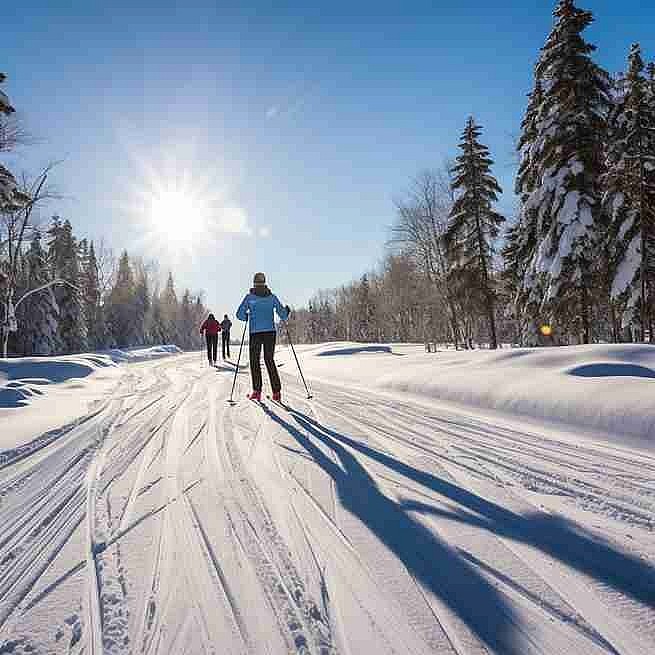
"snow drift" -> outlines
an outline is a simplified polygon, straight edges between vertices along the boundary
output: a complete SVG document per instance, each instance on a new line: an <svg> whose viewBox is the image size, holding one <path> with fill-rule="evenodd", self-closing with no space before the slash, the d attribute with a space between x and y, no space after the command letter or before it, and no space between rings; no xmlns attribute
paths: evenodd
<svg viewBox="0 0 655 655"><path fill-rule="evenodd" d="M0 451L21 446L35 434L40 434L68 423L87 412L90 406L106 397L121 376L125 368L118 364L152 360L182 352L176 345L165 345L153 347L123 350L115 349L102 352L60 356L0 359Z"/></svg>
<svg viewBox="0 0 655 655"><path fill-rule="evenodd" d="M164 345L147 348L138 348L125 350L115 349L94 353L63 356L0 359L0 408L14 408L27 405L33 398L44 395L46 385L59 384L86 377L104 368L115 366L119 363L144 361L183 352L175 345Z"/></svg>
<svg viewBox="0 0 655 655"><path fill-rule="evenodd" d="M442 350L436 353L425 353L422 346L397 345L389 346L354 344L344 342L304 348L301 356L306 372L317 379L406 393L526 416L541 420L556 421L613 434L631 435L652 441L655 436L655 348L649 345L633 344L592 345L551 348L527 348L467 351ZM283 370L293 371L290 365Z"/></svg>

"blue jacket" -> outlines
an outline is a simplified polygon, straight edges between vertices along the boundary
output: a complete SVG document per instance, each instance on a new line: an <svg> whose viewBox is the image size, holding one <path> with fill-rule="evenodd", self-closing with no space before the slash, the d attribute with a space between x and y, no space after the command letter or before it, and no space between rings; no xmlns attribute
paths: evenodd
<svg viewBox="0 0 655 655"><path fill-rule="evenodd" d="M288 313L282 305L277 297L266 288L262 291L256 294L252 288L250 293L245 296L236 313L237 318L242 321L249 320L249 332L251 333L275 331L274 314L274 310L281 320L288 320Z"/></svg>

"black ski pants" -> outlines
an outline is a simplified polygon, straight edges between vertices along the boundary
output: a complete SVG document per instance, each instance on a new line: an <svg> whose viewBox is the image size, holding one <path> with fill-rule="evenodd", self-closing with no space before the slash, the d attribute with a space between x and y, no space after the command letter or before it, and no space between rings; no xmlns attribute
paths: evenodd
<svg viewBox="0 0 655 655"><path fill-rule="evenodd" d="M210 364L216 362L217 356L218 335L206 334L207 354L208 360Z"/></svg>
<svg viewBox="0 0 655 655"><path fill-rule="evenodd" d="M253 388L253 391L262 391L262 377L260 360L262 347L264 351L264 360L269 375L272 391L275 393L281 391L281 384L279 376L274 360L274 355L276 340L276 331L269 331L265 332L250 333L250 364Z"/></svg>
<svg viewBox="0 0 655 655"><path fill-rule="evenodd" d="M229 331L222 331L222 358L225 359L230 357L230 335Z"/></svg>

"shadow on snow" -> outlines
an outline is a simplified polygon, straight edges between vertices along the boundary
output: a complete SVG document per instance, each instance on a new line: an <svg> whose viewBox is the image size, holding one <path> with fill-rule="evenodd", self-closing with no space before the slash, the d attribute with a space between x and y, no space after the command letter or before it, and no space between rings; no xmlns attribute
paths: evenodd
<svg viewBox="0 0 655 655"><path fill-rule="evenodd" d="M519 515L433 474L418 469L322 425L312 418L296 410L290 410L291 416L305 433L265 406L270 417L292 435L334 481L343 507L367 525L380 540L397 555L413 576L440 598L490 647L511 655L524 652L517 634L518 619L510 605L469 560L463 557L411 516L409 512L432 514L488 530L500 537L527 544L579 571L655 609L655 571L648 563L599 540L579 526L562 518L537 512ZM399 503L386 496L358 460L345 446L461 505L462 510L457 512L446 511L428 504L415 501ZM341 467L328 458L312 441L311 436L328 446L338 457Z"/></svg>
<svg viewBox="0 0 655 655"><path fill-rule="evenodd" d="M339 443L351 443L350 439L324 428L305 415L294 411L291 416L310 434L332 449L338 457L343 468L337 465L314 444L310 437L266 407L269 416L291 434L335 482L337 492L344 508L362 521L401 560L408 570L422 585L441 598L483 641L499 651L511 655L518 655L526 651L515 637L518 620L513 610L496 589L468 562L419 522L414 519L396 502L385 496L365 469L352 454Z"/></svg>

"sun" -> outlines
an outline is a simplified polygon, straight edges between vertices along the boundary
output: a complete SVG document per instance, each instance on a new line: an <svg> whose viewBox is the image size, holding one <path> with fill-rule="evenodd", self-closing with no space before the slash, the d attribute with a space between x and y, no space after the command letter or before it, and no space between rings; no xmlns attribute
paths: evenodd
<svg viewBox="0 0 655 655"><path fill-rule="evenodd" d="M207 213L198 200L191 192L177 189L170 190L162 189L153 192L151 199L149 213L149 220L155 230L172 241L183 242L189 242L207 227Z"/></svg>
<svg viewBox="0 0 655 655"><path fill-rule="evenodd" d="M189 199L185 198L182 192L174 191L161 191L153 195L151 203L150 218L155 224L159 224L167 231L175 232L182 229L184 222L188 219L190 212Z"/></svg>
<svg viewBox="0 0 655 655"><path fill-rule="evenodd" d="M232 237L253 235L246 210L230 199L233 182L232 171L222 164L214 152L210 157L197 149L198 138L190 138L178 142L168 142L142 152L126 139L125 144L130 166L126 169L125 190L117 199L117 206L126 217L126 225L133 235L132 248L140 252L148 253L163 262L189 261L189 257L211 254L228 247Z"/></svg>

